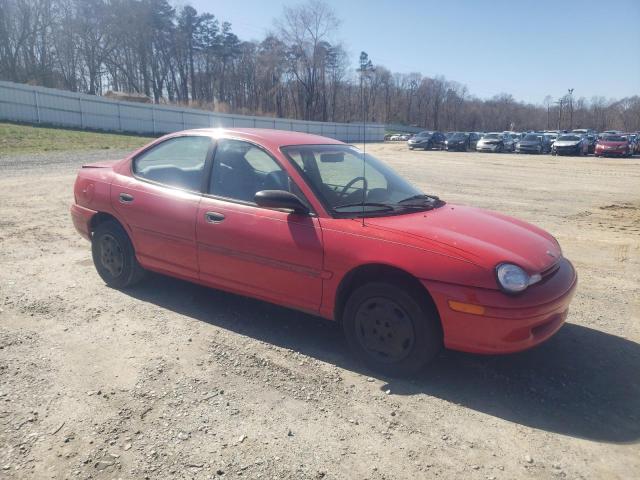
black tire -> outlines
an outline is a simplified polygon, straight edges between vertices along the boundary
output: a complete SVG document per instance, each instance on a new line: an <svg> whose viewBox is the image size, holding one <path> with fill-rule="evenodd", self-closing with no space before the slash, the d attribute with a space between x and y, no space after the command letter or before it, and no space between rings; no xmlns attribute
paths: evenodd
<svg viewBox="0 0 640 480"><path fill-rule="evenodd" d="M105 283L113 288L122 289L135 285L144 277L145 271L137 261L133 246L126 232L120 224L114 221L105 221L97 226L92 237L92 256L96 270Z"/></svg>
<svg viewBox="0 0 640 480"><path fill-rule="evenodd" d="M442 332L437 311L424 293L403 282L392 284L381 282L371 282L360 287L352 292L346 303L342 319L343 330L351 350L371 369L391 376L407 376L419 372L438 354L442 347Z"/></svg>
<svg viewBox="0 0 640 480"><path fill-rule="evenodd" d="M495 153L502 153L504 149L504 146L501 144L499 144L496 148Z"/></svg>

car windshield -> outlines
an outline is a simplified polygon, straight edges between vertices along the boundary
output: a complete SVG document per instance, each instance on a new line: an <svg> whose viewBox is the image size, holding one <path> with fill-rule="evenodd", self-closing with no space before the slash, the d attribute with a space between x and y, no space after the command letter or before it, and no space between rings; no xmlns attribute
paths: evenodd
<svg viewBox="0 0 640 480"><path fill-rule="evenodd" d="M493 133L489 133L484 136L483 139L499 139L501 138L501 134Z"/></svg>
<svg viewBox="0 0 640 480"><path fill-rule="evenodd" d="M348 145L293 145L281 149L305 179L324 206L336 216L344 217L365 216L375 216L405 213L419 209L425 210L440 206L441 202L435 197L427 195L400 176L388 166L369 154L364 155L360 150Z"/></svg>
<svg viewBox="0 0 640 480"><path fill-rule="evenodd" d="M576 135L563 135L558 138L559 141L579 141L581 137L580 137Z"/></svg>
<svg viewBox="0 0 640 480"><path fill-rule="evenodd" d="M528 134L530 135L526 135L523 140L532 141L537 141L541 138L537 135L533 134Z"/></svg>
<svg viewBox="0 0 640 480"><path fill-rule="evenodd" d="M468 135L468 134L461 132L455 132L450 138L450 139L455 140L464 140Z"/></svg>
<svg viewBox="0 0 640 480"><path fill-rule="evenodd" d="M615 135L608 135L603 138L604 141L615 142L623 142L626 140L623 136Z"/></svg>

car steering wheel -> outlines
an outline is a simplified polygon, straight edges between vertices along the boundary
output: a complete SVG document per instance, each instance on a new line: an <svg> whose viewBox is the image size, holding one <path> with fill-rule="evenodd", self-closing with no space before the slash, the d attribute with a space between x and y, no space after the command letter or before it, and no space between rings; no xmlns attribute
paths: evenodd
<svg viewBox="0 0 640 480"><path fill-rule="evenodd" d="M349 181L347 185L345 185L339 193L339 195L341 199L346 197L348 189L352 187L353 185L359 181L362 181L364 190L368 190L368 183L366 178L362 176L359 176Z"/></svg>

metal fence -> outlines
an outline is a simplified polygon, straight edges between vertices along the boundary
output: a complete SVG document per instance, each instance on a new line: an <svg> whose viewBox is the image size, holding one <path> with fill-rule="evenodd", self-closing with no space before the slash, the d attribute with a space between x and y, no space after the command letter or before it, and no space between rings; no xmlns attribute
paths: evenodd
<svg viewBox="0 0 640 480"><path fill-rule="evenodd" d="M399 124L386 124L385 127L387 131L397 133L395 132L408 133L417 133L425 130L424 128L405 125Z"/></svg>
<svg viewBox="0 0 640 480"><path fill-rule="evenodd" d="M381 124L368 124L363 128L362 124L318 122L265 117L225 114L210 112L204 110L112 100L102 97L22 84L0 81L0 120L5 120L76 128L158 135L175 131L197 128L221 127L226 128L243 127L276 129L310 133L333 138L346 142L361 142L366 136L366 141L383 141L386 127Z"/></svg>

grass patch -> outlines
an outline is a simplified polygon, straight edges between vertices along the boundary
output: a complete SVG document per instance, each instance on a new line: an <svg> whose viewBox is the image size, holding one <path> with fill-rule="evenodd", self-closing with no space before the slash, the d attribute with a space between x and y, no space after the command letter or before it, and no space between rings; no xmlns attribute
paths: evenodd
<svg viewBox="0 0 640 480"><path fill-rule="evenodd" d="M0 154L32 153L56 151L113 149L118 150L133 150L147 144L153 138L135 135L106 133L87 131L6 123L0 123Z"/></svg>

